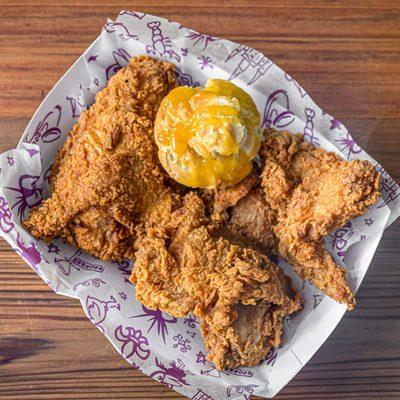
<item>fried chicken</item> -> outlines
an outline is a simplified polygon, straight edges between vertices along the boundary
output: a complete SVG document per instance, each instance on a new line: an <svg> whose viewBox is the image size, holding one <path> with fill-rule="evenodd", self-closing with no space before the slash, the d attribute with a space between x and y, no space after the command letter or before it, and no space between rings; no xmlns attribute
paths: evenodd
<svg viewBox="0 0 400 400"><path fill-rule="evenodd" d="M323 237L336 228L344 225L347 221L364 213L368 207L376 201L379 195L379 175L369 162L360 160L346 161L333 154L303 141L300 136L292 135L287 132L279 132L271 129L267 131L261 151L264 166L262 174L262 185L263 196L253 190L228 211L229 215L224 230L229 234L247 238L255 245L268 251L276 251L291 264L295 271L302 279L310 281L336 301L347 304L348 308L353 309L355 302L354 297L346 282L346 271L337 265L323 244Z"/></svg>
<svg viewBox="0 0 400 400"><path fill-rule="evenodd" d="M300 295L292 286L290 280L265 256L255 250L231 243L225 237L213 238L206 228L207 220L204 204L198 195L192 192L185 196L183 207L173 213L171 224L160 229L156 228L149 229L140 244L131 280L136 286L136 298L147 307L164 311L177 317L181 317L191 313L200 318L202 332L206 347L209 351L208 358L220 369L235 367L243 365L251 366L260 362L266 355L272 346L277 346L280 342L283 317L301 309Z"/></svg>
<svg viewBox="0 0 400 400"><path fill-rule="evenodd" d="M246 200L240 201L247 198L247 196L253 188L260 186L261 180L259 174L254 168L253 171L244 179L233 186L213 189L202 189L199 193L206 206L207 213L210 217L208 228L215 236L230 234L226 228L226 224L229 219L229 214L226 210L233 209L238 209L237 218L241 219L243 229L249 231L253 228L248 225L254 222L255 215L251 216L247 214L247 209L241 210L241 206L235 207L239 202L242 206ZM251 243L246 240L246 235L241 235L240 240L249 244ZM233 241L239 233L237 229L232 237ZM260 219L256 222L264 225L264 221ZM250 213L254 213L256 211L252 206ZM245 211L245 215L239 215L241 211ZM256 216L261 218L261 214ZM246 221L242 220L243 217ZM235 218L231 218L233 221ZM252 199L251 204L253 205Z"/></svg>
<svg viewBox="0 0 400 400"><path fill-rule="evenodd" d="M56 157L51 176L51 197L32 210L23 224L34 236L48 240L59 237L97 257L114 260L135 259L131 280L136 286L136 297L144 306L180 317L192 313L200 319L202 333L210 361L219 369L257 365L271 348L280 345L283 318L301 310L302 299L289 278L266 256L277 252L289 262L302 279L308 279L334 299L354 307L354 298L346 282L344 269L337 266L323 245L322 238L331 230L362 214L368 206L375 202L379 194L379 176L368 162L358 160L347 162L286 132L268 131L261 149L261 162L245 179L232 187L195 192L171 181L160 165L153 137L153 123L160 101L176 84L173 65L141 55L112 77L107 87L97 94L94 105L82 114Z"/></svg>
<svg viewBox="0 0 400 400"><path fill-rule="evenodd" d="M273 253L275 249L275 238L271 230L272 222L272 214L270 209L264 198L264 194L261 187L255 188L244 197L230 210L228 219L225 228L220 229L219 233L225 236L235 237L244 242L249 246L254 245L263 252L267 254Z"/></svg>
<svg viewBox="0 0 400 400"><path fill-rule="evenodd" d="M233 186L215 189L204 189L201 191L201 195L207 205L211 210L211 214L216 213L221 213L231 207L235 206L239 200L246 196L252 188L259 184L260 180L255 171L254 170L242 180L234 185Z"/></svg>
<svg viewBox="0 0 400 400"><path fill-rule="evenodd" d="M102 259L120 260L127 257L134 258L133 245L136 227L140 225L156 207L165 216L170 215L168 207L161 208L162 204L171 204L173 195L165 184L166 176L159 164L153 138L153 123L160 101L176 84L173 65L144 56L131 59L131 63L110 79L108 86L96 95L95 103L86 111L80 117L57 156L52 170L51 187L51 197L43 202L39 207L32 209L29 216L24 222L25 227L35 236L49 240L55 237L65 238L68 242Z"/></svg>

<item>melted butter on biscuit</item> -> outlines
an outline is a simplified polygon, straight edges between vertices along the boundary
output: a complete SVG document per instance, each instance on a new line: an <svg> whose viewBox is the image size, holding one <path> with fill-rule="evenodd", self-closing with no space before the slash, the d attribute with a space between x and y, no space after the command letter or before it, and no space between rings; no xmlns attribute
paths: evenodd
<svg viewBox="0 0 400 400"><path fill-rule="evenodd" d="M155 123L155 139L159 150L158 154L160 161L170 176L180 183L191 187L212 188L222 185L231 185L238 182L248 174L252 167L252 160L258 153L261 138L260 117L254 102L247 93L229 81L218 79L209 79L204 88L178 87L171 91L162 101L158 111Z"/></svg>

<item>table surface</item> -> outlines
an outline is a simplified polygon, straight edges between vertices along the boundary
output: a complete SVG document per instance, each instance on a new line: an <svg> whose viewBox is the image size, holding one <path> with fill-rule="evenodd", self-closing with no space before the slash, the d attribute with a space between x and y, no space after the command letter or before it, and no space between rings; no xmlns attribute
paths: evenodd
<svg viewBox="0 0 400 400"><path fill-rule="evenodd" d="M386 167L395 179L400 180L400 1L258 1L222 0L172 1L168 0L124 2L86 0L57 2L29 0L20 5L0 0L0 152L15 147L30 118L46 94L75 60L96 37L107 17L115 17L121 9L141 10L175 20L198 31L226 38L252 46L263 52L299 81L322 108L343 122L361 146ZM40 279L4 242L0 240L0 399L183 399L179 395L131 368L85 316L78 301L56 295ZM282 390L276 399L367 399L371 398L400 399L400 240L400 225L398 221L385 232L357 298L358 302L356 310L346 315L329 339L292 382Z"/></svg>

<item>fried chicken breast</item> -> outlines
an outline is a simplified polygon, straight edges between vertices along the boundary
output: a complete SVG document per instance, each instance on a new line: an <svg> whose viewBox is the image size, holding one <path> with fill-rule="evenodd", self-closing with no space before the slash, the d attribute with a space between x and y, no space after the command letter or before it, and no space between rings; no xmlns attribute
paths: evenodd
<svg viewBox="0 0 400 400"><path fill-rule="evenodd" d="M134 257L132 244L136 226L145 221L150 213L154 213L153 207L160 208L161 200L166 196L171 196L170 191L164 184L165 174L159 164L153 140L153 123L160 101L176 84L173 65L167 62L159 61L146 56L140 56L131 60L130 64L111 78L108 85L96 95L95 103L86 111L80 117L57 156L52 170L51 187L51 196L38 207L31 210L28 218L24 221L24 225L34 236L48 240L57 237L63 237L70 243L100 258L117 260ZM163 211L164 215L168 212L168 208Z"/></svg>

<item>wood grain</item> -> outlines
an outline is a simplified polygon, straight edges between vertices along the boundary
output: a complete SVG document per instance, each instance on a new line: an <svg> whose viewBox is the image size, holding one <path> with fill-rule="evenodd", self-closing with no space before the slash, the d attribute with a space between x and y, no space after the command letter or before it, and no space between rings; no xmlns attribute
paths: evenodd
<svg viewBox="0 0 400 400"><path fill-rule="evenodd" d="M98 34L106 18L114 18L121 9L141 10L175 20L196 30L248 44L261 50L299 81L322 108L342 121L361 145L372 155L399 181L400 177L400 2L395 0L335 1L278 0L274 1L139 1L132 2L87 0L86 1L29 1L19 2L0 1L0 152L14 147L33 113L49 90ZM5 242L0 241L0 399L184 399L132 368L116 353L112 346L84 315L79 302L56 295L15 255ZM333 334L310 362L276 398L285 399L400 399L400 295L400 225L398 221L386 231L358 296L358 306L354 312L347 314Z"/></svg>

